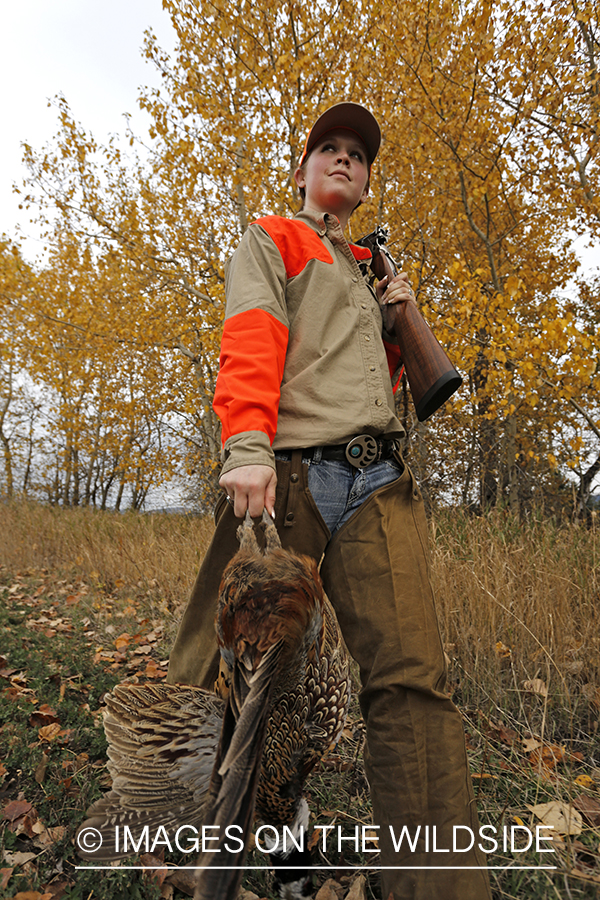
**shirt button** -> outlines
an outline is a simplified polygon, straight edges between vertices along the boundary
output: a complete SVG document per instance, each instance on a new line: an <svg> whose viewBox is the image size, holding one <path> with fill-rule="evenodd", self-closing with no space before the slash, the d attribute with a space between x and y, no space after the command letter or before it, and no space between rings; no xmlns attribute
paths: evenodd
<svg viewBox="0 0 600 900"><path fill-rule="evenodd" d="M365 335L365 341L369 342L371 339L369 335Z"/></svg>
<svg viewBox="0 0 600 900"><path fill-rule="evenodd" d="M367 304L363 303L361 303L361 308L363 309L367 309Z"/></svg>
<svg viewBox="0 0 600 900"><path fill-rule="evenodd" d="M379 398L375 400L375 405L379 407L380 406L381 406L383 401Z"/></svg>
<svg viewBox="0 0 600 900"><path fill-rule="evenodd" d="M371 372L375 372L376 371L376 367L372 365L372 366L369 367L369 369Z"/></svg>

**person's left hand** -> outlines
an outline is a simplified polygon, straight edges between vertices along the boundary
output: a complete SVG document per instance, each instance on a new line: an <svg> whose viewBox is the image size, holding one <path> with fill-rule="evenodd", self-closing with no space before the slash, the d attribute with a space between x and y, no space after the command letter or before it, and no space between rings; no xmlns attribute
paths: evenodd
<svg viewBox="0 0 600 900"><path fill-rule="evenodd" d="M404 302L415 302L414 292L409 283L408 275L403 272L399 272L391 281L387 276L379 281L376 287L376 295L381 305L389 305Z"/></svg>

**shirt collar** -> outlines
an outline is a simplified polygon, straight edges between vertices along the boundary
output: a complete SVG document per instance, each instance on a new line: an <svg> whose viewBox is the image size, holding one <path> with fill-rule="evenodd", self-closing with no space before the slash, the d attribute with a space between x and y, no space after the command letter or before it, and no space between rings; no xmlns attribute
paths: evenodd
<svg viewBox="0 0 600 900"><path fill-rule="evenodd" d="M294 215L294 219L302 221L323 236L327 233L329 222L335 222L339 223L336 217L329 214L310 209L305 207Z"/></svg>
<svg viewBox="0 0 600 900"><path fill-rule="evenodd" d="M305 207L294 215L294 219L305 222L322 237L326 235L331 230L337 231L337 238L341 237L345 239L340 227L339 221L335 215L328 213L324 213L314 210ZM367 248L358 246L348 241L348 245L355 259L362 261L369 261L371 258L371 253Z"/></svg>

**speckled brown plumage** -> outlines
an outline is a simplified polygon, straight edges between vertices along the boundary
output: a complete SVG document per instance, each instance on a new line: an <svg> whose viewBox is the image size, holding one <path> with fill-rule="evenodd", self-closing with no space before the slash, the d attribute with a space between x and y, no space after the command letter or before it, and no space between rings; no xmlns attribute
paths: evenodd
<svg viewBox="0 0 600 900"><path fill-rule="evenodd" d="M197 865L207 867L201 872L196 900L234 900L243 873L221 867L242 865L245 852L227 850L224 828L237 823L247 844L255 814L260 823L274 826L279 832L285 824L296 834L307 825L307 807L302 795L306 776L341 735L349 700L348 657L332 607L325 596L314 560L282 550L274 524L264 515L265 549L261 551L249 516L239 530L240 549L223 574L216 620L217 636L227 674L220 685L224 700L199 688L178 685L118 686L108 698L105 728L109 742L109 767L114 781L112 790L91 808L81 831L91 826L108 835L117 823L162 824L171 835L179 824L214 825L223 838L210 849L222 852L202 854ZM117 858L108 841L103 853L81 854L93 860ZM282 896L296 896L293 888L283 888Z"/></svg>
<svg viewBox="0 0 600 900"><path fill-rule="evenodd" d="M275 527L265 513L263 517L266 548L262 555L249 516L238 531L241 548L223 576L216 622L221 655L231 672L223 732L211 787L212 798L206 822L217 825L239 824L246 836L249 832L255 807L257 820L281 830L285 824L296 834L307 825L307 810L302 795L305 778L339 737L345 720L349 699L348 657L333 609L325 596L314 560L282 550ZM226 900L235 898L241 874L208 867L201 875L197 899L206 900L217 896ZM223 846L219 845L219 864L240 865L240 854L227 854ZM210 866L215 857L205 853L198 864Z"/></svg>

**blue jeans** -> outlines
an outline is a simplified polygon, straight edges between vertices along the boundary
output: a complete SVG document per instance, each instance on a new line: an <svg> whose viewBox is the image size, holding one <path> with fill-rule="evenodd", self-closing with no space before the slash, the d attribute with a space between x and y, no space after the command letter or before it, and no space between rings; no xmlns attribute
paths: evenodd
<svg viewBox="0 0 600 900"><path fill-rule="evenodd" d="M402 465L394 458L374 463L365 468L357 469L347 462L321 459L317 452L312 459L302 459L308 466L308 487L322 517L333 536L373 492L398 478L402 472ZM279 454L275 452L275 457L281 459L289 459L289 454Z"/></svg>

